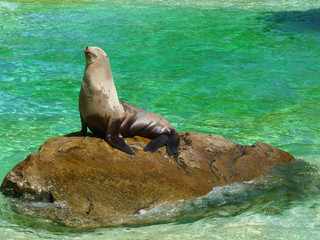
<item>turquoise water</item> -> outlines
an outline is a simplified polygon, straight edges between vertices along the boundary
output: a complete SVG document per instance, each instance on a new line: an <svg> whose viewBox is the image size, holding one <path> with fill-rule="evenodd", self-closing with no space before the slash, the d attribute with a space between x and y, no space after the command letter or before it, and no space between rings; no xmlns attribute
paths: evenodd
<svg viewBox="0 0 320 240"><path fill-rule="evenodd" d="M263 141L290 152L296 157L308 162L297 167L279 170L270 181L237 184L220 189L215 189L206 197L169 208L154 209L150 216L168 216L168 220L151 224L128 227L98 229L89 231L69 229L46 220L20 215L11 210L9 200L0 195L0 239L231 239L320 239L319 174L315 168L320 162L320 59L320 0L262 0L254 1L246 0L224 1L195 0L81 1L20 0L16 1L0 1L0 181L17 164L49 138L59 136L78 130L80 126L77 101L85 63L83 46L99 46L108 53L118 93L120 99L164 116L180 131L193 131L218 134L243 144L251 144L257 141Z"/></svg>

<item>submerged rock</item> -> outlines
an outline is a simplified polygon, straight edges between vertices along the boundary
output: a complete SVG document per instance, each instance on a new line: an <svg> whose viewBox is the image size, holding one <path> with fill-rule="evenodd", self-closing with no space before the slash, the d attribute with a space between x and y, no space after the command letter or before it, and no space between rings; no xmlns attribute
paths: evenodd
<svg viewBox="0 0 320 240"><path fill-rule="evenodd" d="M1 190L4 195L22 199L26 199L31 201L21 201L17 206L18 211L27 214L49 218L69 226L82 227L91 227L110 226L130 223L129 219L118 216L133 216L163 203L197 198L208 193L215 187L232 183L251 180L265 176L275 167L280 164L288 163L294 159L292 155L265 143L259 142L252 145L241 145L217 135L209 135L192 132L180 133L179 157L175 158L168 156L164 147L153 153L143 151L144 147L150 140L141 137L127 138L126 141L133 150L135 155L130 155L109 146L103 139L91 137L61 137L50 139L42 145L37 153L32 153L9 172L2 183Z"/></svg>

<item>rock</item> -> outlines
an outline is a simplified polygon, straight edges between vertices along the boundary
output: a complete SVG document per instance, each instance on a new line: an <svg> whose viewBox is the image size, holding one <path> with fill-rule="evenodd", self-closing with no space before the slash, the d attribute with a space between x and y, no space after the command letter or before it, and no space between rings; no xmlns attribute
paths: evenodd
<svg viewBox="0 0 320 240"><path fill-rule="evenodd" d="M141 137L127 138L126 141L133 150L135 155L130 155L109 146L103 139L91 137L63 137L53 138L44 143L37 153L33 153L13 168L6 176L1 186L2 193L7 196L30 200L29 204L22 200L17 206L18 212L49 218L69 226L87 226L91 227L108 226L128 223L122 218L115 218L115 216L131 216L137 214L142 210L148 210L164 202L182 200L193 199L206 194L215 187L232 183L251 180L265 176L278 164L288 163L294 159L293 155L261 142L256 143L251 146L241 145L217 135L209 135L192 132L180 133L180 140L179 155L177 159L168 156L164 146L154 153L144 152L143 148L150 140ZM30 202L41 202L45 205L32 205Z"/></svg>

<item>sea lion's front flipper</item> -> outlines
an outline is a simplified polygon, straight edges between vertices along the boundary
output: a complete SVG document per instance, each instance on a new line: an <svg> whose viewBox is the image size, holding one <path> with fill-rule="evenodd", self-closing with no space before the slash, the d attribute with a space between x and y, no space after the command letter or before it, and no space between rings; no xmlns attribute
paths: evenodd
<svg viewBox="0 0 320 240"><path fill-rule="evenodd" d="M166 134L162 134L158 136L151 141L144 149L145 152L150 151L150 152L154 152L159 148L167 143L169 136Z"/></svg>
<svg viewBox="0 0 320 240"><path fill-rule="evenodd" d="M80 113L81 121L81 131L77 132L75 132L65 135L65 137L69 137L80 136L85 136L87 132L87 126L84 121Z"/></svg>
<svg viewBox="0 0 320 240"><path fill-rule="evenodd" d="M65 137L72 137L81 136L85 136L85 133L81 131L77 132L75 132L65 135Z"/></svg>
<svg viewBox="0 0 320 240"><path fill-rule="evenodd" d="M131 155L135 155L128 145L125 142L122 136L116 136L106 135L105 139L107 143L108 143L112 146L119 149L120 150L127 153Z"/></svg>
<svg viewBox="0 0 320 240"><path fill-rule="evenodd" d="M109 124L107 130L107 131L105 134L105 139L107 143L116 148L131 155L135 155L134 154L130 148L125 142L124 139L120 133L121 120L117 119L109 119Z"/></svg>

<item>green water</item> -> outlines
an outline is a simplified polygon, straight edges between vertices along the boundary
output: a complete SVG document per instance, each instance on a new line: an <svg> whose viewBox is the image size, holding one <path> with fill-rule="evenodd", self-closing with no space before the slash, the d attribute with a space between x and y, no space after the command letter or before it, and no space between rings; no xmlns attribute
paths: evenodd
<svg viewBox="0 0 320 240"><path fill-rule="evenodd" d="M319 174L315 168L320 162L320 0L264 0L252 1L248 0L222 1L197 0L79 1L72 0L60 1L21 0L0 2L0 181L17 164L49 138L63 135L80 129L77 99L85 64L83 46L99 46L108 53L118 93L120 99L164 116L180 131L193 131L218 134L243 144L251 144L257 141L263 141L290 152L296 157L304 159L307 163L279 170L270 181L237 184L220 189L215 189L206 197L172 206L162 206L140 217L148 219L148 224L126 227L99 229L89 231L69 229L46 220L20 215L12 210L8 199L0 195L0 239L237 239L320 239ZM157 215L168 216L167 220L158 221Z"/></svg>

